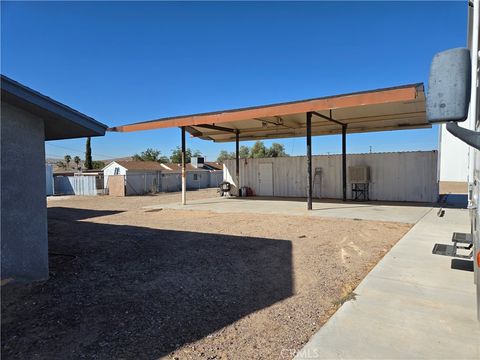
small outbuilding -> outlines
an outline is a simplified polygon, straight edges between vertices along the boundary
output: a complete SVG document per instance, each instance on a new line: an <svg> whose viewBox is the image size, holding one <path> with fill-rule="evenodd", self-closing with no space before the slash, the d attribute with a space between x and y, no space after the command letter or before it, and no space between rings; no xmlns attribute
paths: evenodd
<svg viewBox="0 0 480 360"><path fill-rule="evenodd" d="M174 163L161 163L153 161L130 161L113 161L103 168L104 179L104 186L111 194L118 195L140 195L148 193L181 191L181 165ZM192 158L192 162L186 165L187 175L187 188L191 190L213 187L216 187L222 181L223 175L223 165L218 163L208 162L204 162L202 157ZM113 176L122 176L125 189L119 193L111 188ZM116 183L119 178L115 178Z"/></svg>
<svg viewBox="0 0 480 360"><path fill-rule="evenodd" d="M38 280L48 278L48 249L45 164L45 141L83 137L104 136L107 126L71 108L33 90L3 75L1 79L1 245L1 265L2 279L11 278L18 280ZM24 170L29 168L28 175Z"/></svg>
<svg viewBox="0 0 480 360"><path fill-rule="evenodd" d="M216 187L223 181L223 164L216 162L206 162L200 157L192 159L191 163L186 164L186 186L188 190L193 190L212 187ZM166 164L162 164L165 168L162 173L162 189L167 192L172 191L181 191L181 173L182 169L181 164L173 163L168 163Z"/></svg>
<svg viewBox="0 0 480 360"><path fill-rule="evenodd" d="M104 180L104 188L108 191L112 175L113 176L123 176L125 187L125 195L141 195L147 193L155 193L160 191L160 178L163 167L160 163L153 161L113 161L103 168Z"/></svg>

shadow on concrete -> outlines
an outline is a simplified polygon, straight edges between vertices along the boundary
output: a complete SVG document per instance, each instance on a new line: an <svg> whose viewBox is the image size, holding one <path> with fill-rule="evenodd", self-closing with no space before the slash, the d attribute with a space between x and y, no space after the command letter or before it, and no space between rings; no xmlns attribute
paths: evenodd
<svg viewBox="0 0 480 360"><path fill-rule="evenodd" d="M474 272L474 264L472 260L458 259L452 259L451 262L451 269L464 271L473 272Z"/></svg>
<svg viewBox="0 0 480 360"><path fill-rule="evenodd" d="M165 355L186 344L202 338L252 313L291 296L293 292L292 267L292 247L290 241L248 237L103 224L77 220L116 213L111 212L61 208L49 208L49 251L74 257L62 262L51 261L49 281L27 284L8 284L2 287L2 358L129 358L154 359Z"/></svg>
<svg viewBox="0 0 480 360"><path fill-rule="evenodd" d="M466 209L468 205L468 195L466 194L442 194L440 197L439 201L439 205L446 208L455 208Z"/></svg>
<svg viewBox="0 0 480 360"><path fill-rule="evenodd" d="M414 202L392 201L358 201L350 200L344 201L340 199L333 199L324 198L320 199L313 199L313 204L330 204L355 205L355 207L365 207L366 205L373 206L398 206L421 207L430 207L436 205L435 203L423 202ZM231 197L225 199L240 200L250 200L254 201L257 200L280 201L305 202L303 203L307 204L307 198L289 197L277 197L255 196L250 197ZM335 207L334 209L340 209Z"/></svg>

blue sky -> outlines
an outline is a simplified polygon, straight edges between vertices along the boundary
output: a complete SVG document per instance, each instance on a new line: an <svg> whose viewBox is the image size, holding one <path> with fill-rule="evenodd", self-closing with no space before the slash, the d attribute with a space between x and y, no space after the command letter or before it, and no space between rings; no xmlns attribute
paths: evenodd
<svg viewBox="0 0 480 360"><path fill-rule="evenodd" d="M220 2L206 3L166 2L1 2L1 69L2 73L111 126L171 116L287 101L427 81L430 61L436 52L454 47L466 46L466 1L458 2L248 2L242 3ZM157 148L167 155L180 143L180 129L166 129L135 133L108 133L104 138L92 138L93 156L97 159L128 156L150 147ZM438 128L429 129L349 135L347 151L355 152L382 151L421 150L437 149L438 144ZM46 142L46 154L52 157L62 157L66 154L83 156L85 139ZM202 151L208 160L214 160L221 149L233 151L234 143L220 144L187 138L188 147ZM313 153L318 154L340 152L340 136L322 136L313 138ZM276 140L285 145L287 152L294 155L305 154L305 139Z"/></svg>

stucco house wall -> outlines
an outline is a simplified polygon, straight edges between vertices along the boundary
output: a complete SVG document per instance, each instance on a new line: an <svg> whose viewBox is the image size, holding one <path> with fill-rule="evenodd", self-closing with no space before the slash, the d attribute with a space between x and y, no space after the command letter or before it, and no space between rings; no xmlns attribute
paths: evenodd
<svg viewBox="0 0 480 360"><path fill-rule="evenodd" d="M1 196L1 279L10 278L19 281L41 280L48 278L48 242L46 196L46 177L44 140L53 140L104 135L107 126L73 109L39 93L1 74L1 116L0 120L1 142L0 150L1 160L0 172Z"/></svg>
<svg viewBox="0 0 480 360"><path fill-rule="evenodd" d="M48 249L45 166L44 139L44 123L42 119L15 106L2 102L1 107L1 210L1 262L2 278L14 277L23 280L44 279L48 277ZM24 169L29 169L27 176Z"/></svg>

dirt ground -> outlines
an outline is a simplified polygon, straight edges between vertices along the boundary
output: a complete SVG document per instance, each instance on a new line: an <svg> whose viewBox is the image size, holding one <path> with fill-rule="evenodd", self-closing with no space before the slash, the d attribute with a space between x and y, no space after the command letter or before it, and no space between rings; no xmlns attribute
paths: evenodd
<svg viewBox="0 0 480 360"><path fill-rule="evenodd" d="M2 358L7 359L155 359L161 357L181 359L290 359L325 322L344 301L356 301L352 290L379 260L411 228L408 224L293 216L279 216L256 214L220 214L206 211L144 210L143 206L178 200L179 194L154 196L118 198L108 197L76 197L56 198L48 202L49 212L50 280L29 284L10 283L2 287ZM190 198L215 196L215 191L189 193Z"/></svg>

